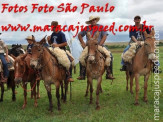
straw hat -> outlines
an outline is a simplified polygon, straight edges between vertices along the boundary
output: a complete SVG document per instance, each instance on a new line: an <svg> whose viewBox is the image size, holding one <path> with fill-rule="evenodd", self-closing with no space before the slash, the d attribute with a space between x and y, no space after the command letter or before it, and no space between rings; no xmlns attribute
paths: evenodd
<svg viewBox="0 0 163 122"><path fill-rule="evenodd" d="M28 36L24 39L29 40L30 40L34 42L35 41L35 37L32 35L30 36Z"/></svg>
<svg viewBox="0 0 163 122"><path fill-rule="evenodd" d="M95 19L97 20L97 23L100 19L100 17L98 16L90 16L88 21L84 22L87 24L91 24L91 21Z"/></svg>

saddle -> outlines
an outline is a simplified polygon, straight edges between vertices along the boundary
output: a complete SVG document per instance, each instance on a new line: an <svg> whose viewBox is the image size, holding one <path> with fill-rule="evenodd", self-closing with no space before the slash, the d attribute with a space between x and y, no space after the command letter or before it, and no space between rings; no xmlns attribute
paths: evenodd
<svg viewBox="0 0 163 122"><path fill-rule="evenodd" d="M139 45L136 43L132 43L131 42L130 47L124 54L123 52L121 56L124 61L125 62L131 64L132 64L132 60L134 56L135 56L137 52L140 48L143 44L144 46L144 42L141 42L141 45Z"/></svg>
<svg viewBox="0 0 163 122"><path fill-rule="evenodd" d="M111 52L106 49L106 48L99 45L98 46L98 52L99 50L100 54L101 52L104 57L105 62L105 66L110 66L111 58ZM79 60L82 65L82 66L86 66L86 59L88 56L88 46L86 46L82 52L80 56Z"/></svg>
<svg viewBox="0 0 163 122"><path fill-rule="evenodd" d="M54 48L50 47L48 48L52 54L56 57L59 64L60 64L68 70L69 70L71 63L70 61L71 60L72 61L72 65L75 65L73 56L69 54L71 53L70 52L65 51L59 48L60 47L56 47ZM70 60L68 60L70 59L68 57L68 56L71 57Z"/></svg>
<svg viewBox="0 0 163 122"><path fill-rule="evenodd" d="M9 55L8 54L9 62L7 62L9 72L10 71L14 70L14 62L15 60ZM0 62L0 72L3 72L3 65L1 59Z"/></svg>

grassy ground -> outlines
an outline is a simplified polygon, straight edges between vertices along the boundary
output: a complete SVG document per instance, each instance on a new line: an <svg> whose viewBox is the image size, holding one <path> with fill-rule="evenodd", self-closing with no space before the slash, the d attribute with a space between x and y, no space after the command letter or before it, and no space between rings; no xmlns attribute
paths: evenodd
<svg viewBox="0 0 163 122"><path fill-rule="evenodd" d="M153 84L154 79L150 77L148 84L148 102L147 104L143 102L143 77L140 81L140 87L139 98L140 106L133 106L135 95L135 82L134 85L134 95L131 95L130 92L126 91L126 86L125 73L119 71L120 67L121 56L122 48L118 49L110 49L113 53L114 59L114 75L116 78L111 86L111 81L105 79L104 75L102 84L103 92L100 96L100 100L101 110L97 111L95 109L95 97L96 81L94 81L94 96L93 94L94 101L92 105L89 105L89 97L85 98L84 96L86 87L86 80L81 81L75 80L78 76L79 68L77 65L77 74L72 74L75 81L72 85L72 101L69 100L69 91L68 94L68 99L66 103L61 102L61 106L62 110L57 112L57 106L56 102L57 102L55 95L55 88L53 84L52 86L53 102L54 106L53 113L48 112L48 104L49 106L47 94L42 82L41 81L40 91L41 97L38 101L38 106L36 109L34 106L34 100L30 98L30 93L28 93L28 103L26 109L22 110L21 108L23 104L23 89L20 87L16 89L18 93L17 92L16 98L17 98L16 102L12 102L11 97L11 90L5 91L3 103L0 103L0 121L5 122L11 121L15 122L20 121L42 121L40 122L49 121L66 121L81 122L90 121L113 122L135 122L137 121L144 122L148 121L149 122L153 121L154 115L153 99L154 93L151 89L154 89L154 85L150 86ZM162 100L163 95L161 93L160 100L160 121L163 120L163 98ZM163 70L163 47L160 47L160 55L161 67ZM160 89L163 90L163 82L160 81ZM163 73L160 75L163 80ZM29 85L27 89L30 89Z"/></svg>

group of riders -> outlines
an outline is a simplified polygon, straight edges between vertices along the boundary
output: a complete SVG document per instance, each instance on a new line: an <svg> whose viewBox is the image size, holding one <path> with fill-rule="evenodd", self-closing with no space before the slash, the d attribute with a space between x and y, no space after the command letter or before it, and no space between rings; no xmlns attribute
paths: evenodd
<svg viewBox="0 0 163 122"><path fill-rule="evenodd" d="M53 26L53 33L49 36L47 37L48 43L44 44L44 46L49 47L47 46L58 47L63 50L66 50L67 42L65 35L62 31L56 29L56 27L58 24L58 22L56 21L52 21L50 26ZM140 44L140 41L144 41L145 39L143 33L138 29L141 29L143 25L143 24L139 23L141 22L141 17L139 16L135 16L134 19L135 25L133 26L137 27L137 31L136 29L132 31L132 29L129 33L129 37L131 38L130 43L134 43L133 42ZM3 77L1 80L1 82L7 82L7 79L9 75L9 71L7 66L8 58L8 51L7 47L3 41L1 39L0 42L0 58L2 62L3 66ZM26 58L30 59L31 51L32 48L34 44L35 39L34 36L28 36L26 39L28 43L27 49L26 53L29 54ZM106 31L101 31L99 32L98 43L99 45L104 47L108 50L104 43L106 41L108 34ZM88 21L86 21L86 24L93 26L102 26L99 24L97 24L100 19L100 17L94 16L90 16ZM85 30L86 31L82 31L78 34L78 38L80 42L83 49L88 45L84 42L83 38L85 35L88 41L87 31ZM85 78L86 73L86 69L79 61L80 67L80 76L76 79L80 80L84 80ZM112 70L112 66L111 65L106 67L106 79L111 79L111 80L115 79L112 74L113 74ZM74 81L72 78L72 65L69 70L68 80L69 82L73 82ZM124 61L122 59L121 65L122 63L122 68L119 70L124 71L126 70L126 66ZM124 53L130 48L130 45L129 45L125 48ZM149 35L150 32L147 27L146 31ZM113 57L111 54L111 64L113 60ZM90 32L92 35L93 31L93 30L91 30ZM95 34L96 34L97 31L93 33Z"/></svg>

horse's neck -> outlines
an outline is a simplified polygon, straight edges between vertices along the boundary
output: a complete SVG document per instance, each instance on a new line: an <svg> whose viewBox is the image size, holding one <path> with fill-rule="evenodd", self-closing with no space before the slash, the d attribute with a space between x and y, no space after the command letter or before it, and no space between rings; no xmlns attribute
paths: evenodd
<svg viewBox="0 0 163 122"><path fill-rule="evenodd" d="M95 60L98 61L100 58L100 53L98 51L95 56Z"/></svg>
<svg viewBox="0 0 163 122"><path fill-rule="evenodd" d="M143 45L138 51L136 54L136 57L138 58L134 59L138 62L141 62L139 64L143 66L143 68L146 64L147 65L148 60L148 56L145 51L145 47Z"/></svg>
<svg viewBox="0 0 163 122"><path fill-rule="evenodd" d="M57 61L56 58L50 54L50 52L46 49L44 47L44 51L42 57L41 62L43 66L46 65L46 70L48 70L48 68L51 68L51 65L54 65L50 63L55 63L56 65Z"/></svg>

